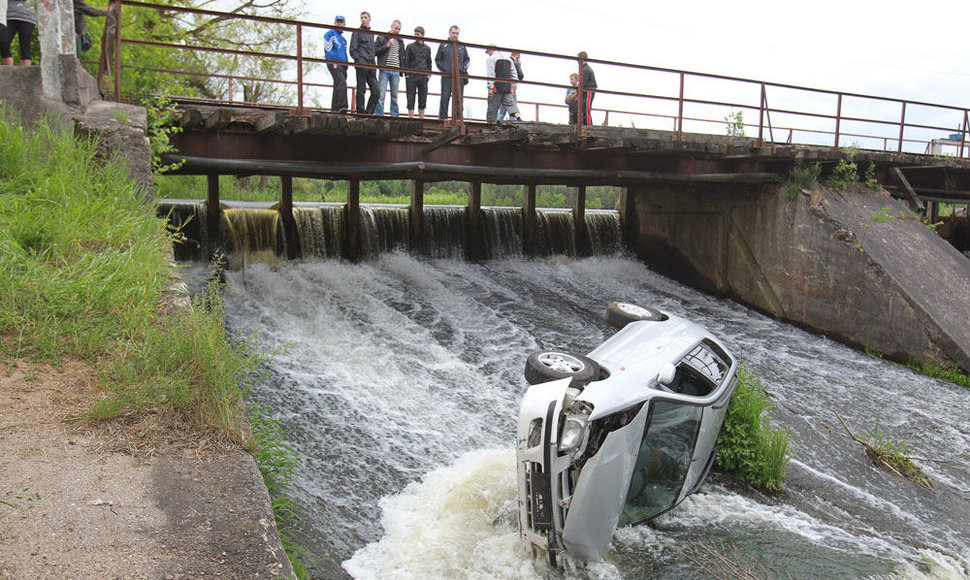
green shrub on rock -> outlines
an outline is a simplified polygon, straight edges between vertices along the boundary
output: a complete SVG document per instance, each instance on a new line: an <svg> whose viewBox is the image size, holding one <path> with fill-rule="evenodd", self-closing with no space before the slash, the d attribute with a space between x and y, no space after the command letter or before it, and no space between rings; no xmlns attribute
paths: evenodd
<svg viewBox="0 0 970 580"><path fill-rule="evenodd" d="M784 428L771 427L765 414L772 406L758 378L746 372L743 367L739 371L740 382L731 400L722 430L718 438L718 449L715 467L767 493L775 493L781 490L788 462L789 434Z"/></svg>

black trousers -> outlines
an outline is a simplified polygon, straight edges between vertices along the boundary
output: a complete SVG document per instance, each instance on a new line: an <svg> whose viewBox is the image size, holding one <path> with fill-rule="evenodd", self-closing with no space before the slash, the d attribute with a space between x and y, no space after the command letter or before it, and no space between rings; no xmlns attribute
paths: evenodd
<svg viewBox="0 0 970 580"><path fill-rule="evenodd" d="M381 92L378 81L376 69L355 68L357 85L356 100L356 113L362 113L373 114L379 100ZM370 95L365 105L365 91L368 86L370 89Z"/></svg>
<svg viewBox="0 0 970 580"><path fill-rule="evenodd" d="M415 108L415 100L417 96L418 110L426 110L428 89L428 76L423 76L409 75L406 79L406 87L407 109L410 111Z"/></svg>
<svg viewBox="0 0 970 580"><path fill-rule="evenodd" d="M334 112L345 111L348 109L347 88L347 70L346 66L328 64L327 67L333 79L333 89L331 109Z"/></svg>

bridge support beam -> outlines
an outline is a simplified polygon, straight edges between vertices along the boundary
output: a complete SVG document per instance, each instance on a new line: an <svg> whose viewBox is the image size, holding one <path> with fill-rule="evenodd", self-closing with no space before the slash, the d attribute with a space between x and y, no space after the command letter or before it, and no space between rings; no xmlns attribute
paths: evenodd
<svg viewBox="0 0 970 580"><path fill-rule="evenodd" d="M526 186L523 209L523 230L522 234L523 246L523 254L527 256L535 255L536 249L536 237L537 223L536 200L536 183L531 183Z"/></svg>
<svg viewBox="0 0 970 580"><path fill-rule="evenodd" d="M470 188L468 205L466 209L467 220L466 241L466 259L476 261L487 259L487 254L484 242L484 238L482 230L481 207L481 201L482 183L479 181L470 182Z"/></svg>
<svg viewBox="0 0 970 580"><path fill-rule="evenodd" d="M591 255L592 251L589 234L587 230L585 217L586 209L586 185L581 185L576 188L577 190L573 206L573 214L575 227L576 243L576 251L579 256L587 256Z"/></svg>
<svg viewBox="0 0 970 580"><path fill-rule="evenodd" d="M420 251L423 244L424 236L424 196L425 182L421 180L412 180L411 201L409 211L410 233L410 245L413 250Z"/></svg>
<svg viewBox="0 0 970 580"><path fill-rule="evenodd" d="M206 254L211 258L213 254L217 249L220 237L220 229L221 209L219 191L219 174L208 174L207 179L206 225L206 240L203 241L206 245Z"/></svg>
<svg viewBox="0 0 970 580"><path fill-rule="evenodd" d="M300 246L299 235L297 225L293 213L292 176L280 176L280 199L279 210L280 218L283 228L283 238L285 254L289 260L298 259L302 257L302 250Z"/></svg>
<svg viewBox="0 0 970 580"><path fill-rule="evenodd" d="M361 259L361 242L360 229L361 219L360 196L360 179L348 179L347 203L345 209L345 222L344 257L349 260L353 261L357 261Z"/></svg>

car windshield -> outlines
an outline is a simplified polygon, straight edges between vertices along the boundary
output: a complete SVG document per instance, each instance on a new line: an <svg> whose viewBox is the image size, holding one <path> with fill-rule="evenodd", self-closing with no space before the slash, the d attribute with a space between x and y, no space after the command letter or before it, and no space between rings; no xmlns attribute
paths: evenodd
<svg viewBox="0 0 970 580"><path fill-rule="evenodd" d="M646 427L640 446L624 509L619 522L621 526L639 522L657 516L674 506L679 496L689 469L703 410L701 406L689 405L671 401L657 400L652 403Z"/></svg>

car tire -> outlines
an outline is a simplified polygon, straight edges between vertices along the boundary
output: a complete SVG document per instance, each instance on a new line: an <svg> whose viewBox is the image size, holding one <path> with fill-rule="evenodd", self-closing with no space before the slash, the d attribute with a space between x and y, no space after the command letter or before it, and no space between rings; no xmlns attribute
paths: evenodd
<svg viewBox="0 0 970 580"><path fill-rule="evenodd" d="M626 302L611 302L608 306L606 316L607 322L611 325L617 328L622 328L631 322L640 321L653 321L657 322L666 320L666 316L658 310L648 307Z"/></svg>
<svg viewBox="0 0 970 580"><path fill-rule="evenodd" d="M571 378L577 382L585 383L596 379L600 373L600 368L597 362L587 357L560 351L538 351L528 357L525 367L525 378L529 384L533 385L565 378Z"/></svg>

